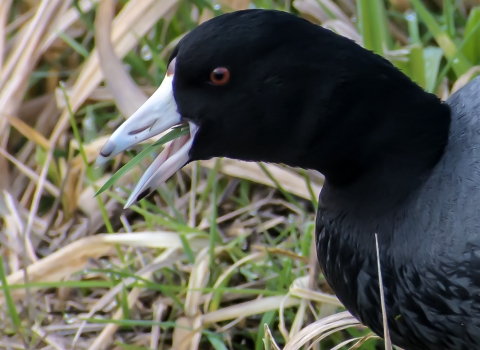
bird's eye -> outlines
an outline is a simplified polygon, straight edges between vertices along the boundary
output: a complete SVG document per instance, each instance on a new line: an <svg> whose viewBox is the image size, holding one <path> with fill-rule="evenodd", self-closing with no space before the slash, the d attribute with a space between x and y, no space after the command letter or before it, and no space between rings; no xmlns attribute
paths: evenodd
<svg viewBox="0 0 480 350"><path fill-rule="evenodd" d="M213 70L210 75L210 80L213 84L218 86L226 84L229 81L230 77L230 73L228 69L223 67L220 67Z"/></svg>

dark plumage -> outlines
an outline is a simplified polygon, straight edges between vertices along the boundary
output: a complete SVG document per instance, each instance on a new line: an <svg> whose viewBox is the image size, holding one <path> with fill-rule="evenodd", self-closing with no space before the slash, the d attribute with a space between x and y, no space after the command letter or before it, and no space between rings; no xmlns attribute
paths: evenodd
<svg viewBox="0 0 480 350"><path fill-rule="evenodd" d="M132 202L150 191L173 172L189 161L221 156L251 161L276 162L320 171L327 177L320 197L317 221L317 255L324 275L339 298L353 315L379 335L383 335L374 234L378 234L388 322L393 343L408 350L427 349L475 349L480 347L480 216L477 212L480 206L480 78L474 81L443 103L435 96L425 92L385 59L332 32L289 14L275 11L250 10L223 15L201 25L183 38L173 53L165 90L152 98L150 105L139 111L114 134L102 152L102 162L136 142L151 136L163 116L154 106L167 106L170 118L159 130L183 121L190 122L191 135L165 153L168 160L152 165L133 193ZM173 98L169 79L173 75ZM143 122L149 131L139 131Z"/></svg>

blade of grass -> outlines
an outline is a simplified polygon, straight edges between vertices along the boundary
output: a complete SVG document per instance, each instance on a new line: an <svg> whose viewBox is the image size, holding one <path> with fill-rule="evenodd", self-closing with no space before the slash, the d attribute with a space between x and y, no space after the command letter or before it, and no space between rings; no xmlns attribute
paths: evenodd
<svg viewBox="0 0 480 350"><path fill-rule="evenodd" d="M452 67L457 77L460 76L470 69L472 65L461 51L460 52L453 40L449 37L448 33L443 30L434 17L420 0L411 0L412 3L417 14L426 25L438 44L443 50L448 60L452 62Z"/></svg>
<svg viewBox="0 0 480 350"><path fill-rule="evenodd" d="M179 232L179 236L183 246L184 251L188 258L189 262L193 264L195 261L195 257L192 249L189 243L185 232Z"/></svg>
<svg viewBox="0 0 480 350"><path fill-rule="evenodd" d="M85 58L88 58L90 54L86 48L84 47L79 43L69 36L63 32L59 32L58 31L57 36L61 39L74 50L78 53Z"/></svg>
<svg viewBox="0 0 480 350"><path fill-rule="evenodd" d="M211 336L207 336L207 338L215 350L228 350L223 341L217 337Z"/></svg>
<svg viewBox="0 0 480 350"><path fill-rule="evenodd" d="M214 183L217 179L217 177L222 160L223 159L219 158L215 160L215 162L213 168L211 169L207 178L207 183L203 191L200 196L199 201L203 205L205 202L208 196L209 195Z"/></svg>
<svg viewBox="0 0 480 350"><path fill-rule="evenodd" d="M264 348L264 343L263 339L264 339L266 335L265 332L265 327L271 327L277 313L277 311L273 310L272 310L263 314L263 315L260 322L260 326L258 330L255 345L255 350L263 350ZM261 325L265 325L262 328Z"/></svg>
<svg viewBox="0 0 480 350"><path fill-rule="evenodd" d="M60 87L63 93L65 99L66 105L70 118L71 126L75 137L78 143L79 151L81 155L83 162L85 166L86 172L92 185L94 186L95 181L94 174L88 163L87 157L83 147L83 143L76 122L73 111L70 104L68 94L64 83L60 83ZM106 228L109 233L113 233L114 231L104 204L102 199L99 197L97 197L98 203L104 223Z"/></svg>
<svg viewBox="0 0 480 350"><path fill-rule="evenodd" d="M5 300L6 300L7 307L10 318L11 318L14 329L17 334L22 334L21 327L22 329L22 323L20 318L14 301L10 292L10 287L8 284L7 278L4 266L3 257L0 257L0 279L2 283L2 288Z"/></svg>
<svg viewBox="0 0 480 350"><path fill-rule="evenodd" d="M360 20L360 32L362 36L364 47L377 53L383 55L385 50L391 47L391 42L392 40L389 33L384 5L382 0L358 0L357 3L359 22Z"/></svg>
<svg viewBox="0 0 480 350"><path fill-rule="evenodd" d="M434 90L438 89L438 88L450 69L454 63L453 60L448 60L448 62L447 63L438 76L436 86ZM458 48L459 51L463 50L464 46L469 42L470 38L474 36L480 28L480 21L478 21L468 35L469 36L465 36L465 37L461 43Z"/></svg>
<svg viewBox="0 0 480 350"><path fill-rule="evenodd" d="M480 25L479 27L480 20L480 5L471 11L466 24L465 29L464 37L467 38L464 43L462 51L472 64L476 65L480 64Z"/></svg>
<svg viewBox="0 0 480 350"><path fill-rule="evenodd" d="M305 213L305 211L303 207L296 201L290 193L283 188L283 187L271 173L266 167L263 163L258 163L258 165L267 176L275 185L278 190L282 193L289 202L293 204L297 207L304 213Z"/></svg>
<svg viewBox="0 0 480 350"><path fill-rule="evenodd" d="M408 26L408 28L409 38L412 44L422 45L419 28L418 19L417 14L413 11L410 10L405 13L405 18L407 22Z"/></svg>
<svg viewBox="0 0 480 350"><path fill-rule="evenodd" d="M437 47L428 47L423 50L424 59L425 63L425 75L426 85L425 87L426 91L433 93L436 88L437 78L439 71L440 67L440 63L443 56L443 50Z"/></svg>
<svg viewBox="0 0 480 350"><path fill-rule="evenodd" d="M125 56L124 61L126 63L130 66L130 74L135 75L139 75L146 78L150 81L151 84L154 84L153 78L150 73L147 65L144 59L143 59L135 53L134 52L130 52Z"/></svg>
<svg viewBox="0 0 480 350"><path fill-rule="evenodd" d="M158 224L175 231L179 233L190 233L205 234L205 232L196 228L173 221L167 220L144 209L137 205L133 205L130 209L131 209L146 219L144 220L150 220L154 221ZM116 193L112 191L108 191L108 195L113 198L117 201L122 204L126 204L126 199L121 197Z"/></svg>
<svg viewBox="0 0 480 350"><path fill-rule="evenodd" d="M265 323L264 328L264 335L265 333L264 342L265 350L281 350L279 346L276 344L275 339L270 330L268 326Z"/></svg>
<svg viewBox="0 0 480 350"><path fill-rule="evenodd" d="M80 320L92 323L103 324L107 324L111 323L126 327L135 327L135 326L152 328L150 327L154 326L158 326L164 329L179 327L176 322L160 322L148 320L139 320L129 319L117 320L113 319L91 318L83 318ZM218 334L208 330L203 329L199 331L202 333L202 334L218 338L219 336Z"/></svg>
<svg viewBox="0 0 480 350"><path fill-rule="evenodd" d="M307 188L311 198L310 199L314 207L314 211L317 212L318 210L318 200L316 195L313 189L312 182L310 178L305 170L302 170L302 174L305 180Z"/></svg>
<svg viewBox="0 0 480 350"><path fill-rule="evenodd" d="M122 291L120 295L120 305L122 312L123 319L129 319L130 317L130 309L128 299L128 292L125 286L123 286L122 289Z"/></svg>
<svg viewBox="0 0 480 350"><path fill-rule="evenodd" d="M425 89L427 84L426 78L426 74L425 70L426 66L424 55L424 51L422 47L416 45L411 47L409 55L409 62L410 78L420 86Z"/></svg>
<svg viewBox="0 0 480 350"><path fill-rule="evenodd" d="M214 271L215 265L215 247L221 240L218 234L217 227L217 212L218 204L217 206L218 196L218 183L215 179L220 165L220 160L218 158L214 168L211 172L209 176L209 180L212 179L212 187L211 204L212 206L211 211L212 213L210 219L210 229L209 242L210 240L209 249L209 255L210 269Z"/></svg>
<svg viewBox="0 0 480 350"><path fill-rule="evenodd" d="M44 289L59 288L74 288L78 289L87 288L108 288L113 286L112 282L108 281L80 281L66 280L55 282L56 281L48 282L30 282L26 284L10 284L8 289L24 289L29 288L33 289L40 288Z"/></svg>
<svg viewBox="0 0 480 350"><path fill-rule="evenodd" d="M444 22L446 25L448 35L452 38L454 38L456 30L454 21L455 9L454 5L451 0L443 0L443 12Z"/></svg>
<svg viewBox="0 0 480 350"><path fill-rule="evenodd" d="M142 151L126 164L115 173L104 185L100 187L95 194L95 197L102 193L110 187L114 185L118 180L146 157L150 155L155 150L159 147L168 142L174 139L189 133L188 127L183 128L173 128L172 131L165 135L154 143Z"/></svg>
<svg viewBox="0 0 480 350"><path fill-rule="evenodd" d="M73 0L73 6L77 12L80 18L88 29L92 32L94 31L94 24L90 17L84 11L80 5L81 1L79 0Z"/></svg>

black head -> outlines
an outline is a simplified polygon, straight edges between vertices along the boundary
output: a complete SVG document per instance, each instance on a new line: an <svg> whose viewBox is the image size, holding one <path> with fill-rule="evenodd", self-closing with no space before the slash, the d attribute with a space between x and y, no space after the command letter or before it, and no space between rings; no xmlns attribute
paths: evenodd
<svg viewBox="0 0 480 350"><path fill-rule="evenodd" d="M319 42L318 34L331 41L332 33L295 16L279 11L248 10L227 14L210 20L189 33L178 45L171 58L176 58L174 93L179 112L184 119L192 121L200 127L190 153L193 160L222 156L253 161L263 160L292 163L298 156L299 142L298 137L305 134L303 127L299 123L307 101L315 95L314 85L320 82L316 79L312 79L311 74L320 70L319 62L314 59L306 59L311 53L311 46ZM211 73L218 68L225 68L230 74L227 84L217 85L211 81Z"/></svg>
<svg viewBox="0 0 480 350"><path fill-rule="evenodd" d="M190 152L192 161L220 156L252 161L266 161L317 169L327 175L358 171L367 166L380 150L403 147L404 139L411 130L411 120L424 125L420 130L412 132L421 134L425 126L429 128L439 115L448 115L448 110L435 96L427 94L386 60L362 48L352 41L286 12L258 10L246 10L223 15L202 24L182 39L170 58L177 58L173 88L180 115L198 125L199 129ZM228 82L222 85L212 84L211 73L218 68L226 68L230 75ZM426 118L418 118L419 114L426 114Z"/></svg>
<svg viewBox="0 0 480 350"><path fill-rule="evenodd" d="M298 17L284 12L263 10L247 10L222 15L204 23L185 36L172 53L166 78L157 92L123 125L116 131L102 151L104 160L132 144L149 137L183 120L189 122L194 131L190 140L179 141L172 149L184 148L177 160L169 160L177 169L189 161L222 156L244 160L274 162L319 170L331 184L346 185L366 173L384 169L387 161L406 167L431 168L438 160L447 141L450 113L448 107L440 102L436 96L425 92L385 59L361 47L352 41ZM139 191L151 190L173 173L168 169L152 176L156 170L149 169ZM146 180L151 175L156 181Z"/></svg>

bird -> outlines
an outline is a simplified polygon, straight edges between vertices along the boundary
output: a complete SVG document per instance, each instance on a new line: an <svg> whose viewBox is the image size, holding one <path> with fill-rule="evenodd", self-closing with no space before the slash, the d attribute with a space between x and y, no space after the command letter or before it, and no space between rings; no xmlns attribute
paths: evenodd
<svg viewBox="0 0 480 350"><path fill-rule="evenodd" d="M325 181L319 197L315 237L318 262L327 282L348 311L380 337L384 336L379 278L382 282L387 324L392 343L406 350L443 349L480 349L480 164L480 77L471 81L445 101L425 91L386 59L331 31L292 14L274 10L251 9L224 14L203 23L185 35L171 53L165 78L153 95L112 134L100 152L96 164L102 164L129 147L178 125L188 126L188 133L172 141L145 171L127 201L127 207L149 194L185 165L193 161L224 157L246 161L275 163L318 171L324 175Z"/></svg>

